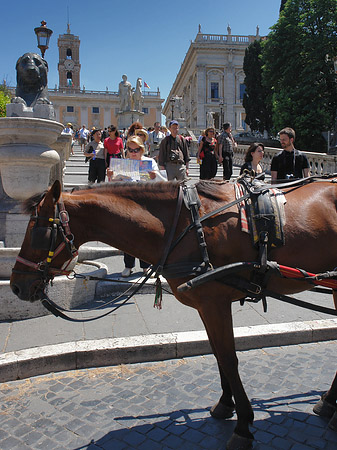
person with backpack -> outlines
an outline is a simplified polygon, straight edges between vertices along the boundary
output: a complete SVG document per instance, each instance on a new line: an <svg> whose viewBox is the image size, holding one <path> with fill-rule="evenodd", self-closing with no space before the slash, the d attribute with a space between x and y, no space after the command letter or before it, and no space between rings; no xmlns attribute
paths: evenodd
<svg viewBox="0 0 337 450"><path fill-rule="evenodd" d="M166 170L168 180L175 180L182 181L188 178L188 166L190 158L187 144L184 138L178 134L179 130L179 124L176 120L172 120L169 124L170 135L165 137L160 143L159 156L159 167Z"/></svg>

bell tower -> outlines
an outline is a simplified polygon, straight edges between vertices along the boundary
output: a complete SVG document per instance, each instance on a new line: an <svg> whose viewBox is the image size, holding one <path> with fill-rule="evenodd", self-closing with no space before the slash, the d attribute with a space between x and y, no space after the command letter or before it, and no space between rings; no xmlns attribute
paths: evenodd
<svg viewBox="0 0 337 450"><path fill-rule="evenodd" d="M67 33L59 36L58 40L59 56L58 68L59 74L59 88L74 91L80 91L80 70L81 66L79 60L79 51L80 41L78 36L71 34L69 22L67 25Z"/></svg>

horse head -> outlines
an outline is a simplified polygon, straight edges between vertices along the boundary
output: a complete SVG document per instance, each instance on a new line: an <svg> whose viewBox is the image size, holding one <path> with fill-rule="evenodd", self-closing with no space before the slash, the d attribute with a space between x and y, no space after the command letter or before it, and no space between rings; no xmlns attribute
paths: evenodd
<svg viewBox="0 0 337 450"><path fill-rule="evenodd" d="M30 213L30 218L22 246L11 275L10 282L10 286L12 290L21 300L32 301L40 300L44 297L46 287L55 274L66 274L71 271L64 270L64 264L68 261L73 259L76 252L72 243L73 237L70 237L64 224L68 222L64 215L65 211L60 208L59 203L61 195L61 186L59 181L55 181L52 187L46 192L28 199L24 204L25 212Z"/></svg>

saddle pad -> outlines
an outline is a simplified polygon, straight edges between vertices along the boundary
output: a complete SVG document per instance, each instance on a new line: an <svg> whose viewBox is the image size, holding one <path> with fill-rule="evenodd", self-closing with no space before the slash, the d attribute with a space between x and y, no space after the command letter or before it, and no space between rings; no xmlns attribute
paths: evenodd
<svg viewBox="0 0 337 450"><path fill-rule="evenodd" d="M286 221L285 216L284 206L286 203L286 199L282 191L275 189L269 189L270 199L274 210L275 218L275 236L277 240L282 241L282 237L283 235L282 231ZM249 207L250 212L252 207L251 199L245 201L244 200L238 203L238 209L240 214L241 228L242 232L251 233L254 245L258 243L259 239L254 220L248 218L247 213L247 204ZM237 200L244 195L245 195L245 191L243 186L239 183L235 183L235 196ZM251 224L251 230L249 224Z"/></svg>

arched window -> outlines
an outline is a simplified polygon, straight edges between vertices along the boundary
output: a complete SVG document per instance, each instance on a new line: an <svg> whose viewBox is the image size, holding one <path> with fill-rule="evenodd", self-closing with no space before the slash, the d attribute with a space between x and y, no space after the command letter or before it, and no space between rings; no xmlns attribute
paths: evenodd
<svg viewBox="0 0 337 450"><path fill-rule="evenodd" d="M68 71L67 74L67 85L69 86L73 86L72 73L73 72Z"/></svg>
<svg viewBox="0 0 337 450"><path fill-rule="evenodd" d="M71 59L72 57L72 51L69 47L66 51L66 55L67 59Z"/></svg>

